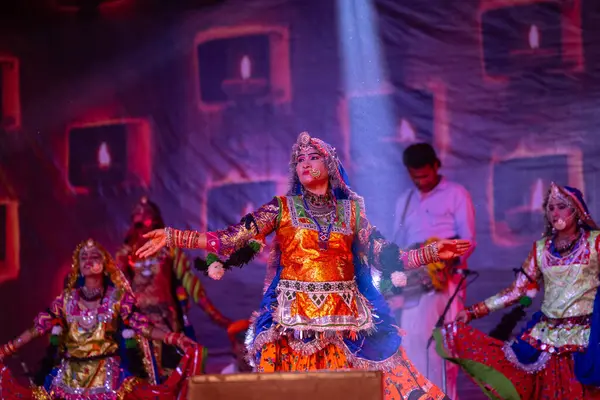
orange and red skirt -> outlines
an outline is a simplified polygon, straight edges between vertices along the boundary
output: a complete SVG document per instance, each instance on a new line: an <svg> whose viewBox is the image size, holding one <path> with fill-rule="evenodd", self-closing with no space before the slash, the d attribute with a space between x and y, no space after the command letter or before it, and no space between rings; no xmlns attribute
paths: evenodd
<svg viewBox="0 0 600 400"><path fill-rule="evenodd" d="M333 343L309 355L294 351L288 343L288 339L284 336L277 341L266 343L262 348L257 370L259 373L278 372L296 372L303 371L359 369L365 368L353 364L342 348ZM405 399L418 400L450 400L447 396L436 386L419 373L406 356L404 351L401 347L398 351L396 359L399 360L392 369L384 371L384 400L401 400Z"/></svg>

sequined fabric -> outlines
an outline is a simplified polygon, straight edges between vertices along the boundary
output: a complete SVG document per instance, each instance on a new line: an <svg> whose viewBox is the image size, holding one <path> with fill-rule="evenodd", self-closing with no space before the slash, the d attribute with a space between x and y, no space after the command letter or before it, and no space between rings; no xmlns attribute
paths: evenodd
<svg viewBox="0 0 600 400"><path fill-rule="evenodd" d="M529 281L527 277L523 274L518 274L517 278L508 288L489 298L484 301L485 305L490 312L496 311L510 306L516 303L522 296L526 294L527 288ZM522 267L526 274L532 279L536 281L540 280L541 273L536 260L536 249L535 246L528 256Z"/></svg>
<svg viewBox="0 0 600 400"><path fill-rule="evenodd" d="M282 196L276 198L252 213L259 228L259 232L243 223L236 224L224 230L209 232L209 236L218 238L221 255L225 256L244 245L251 239L265 236L275 231L279 262L282 267L277 298L277 306L272 318L278 323L278 330L312 331L316 332L328 330L354 332L363 331L367 332L373 328L371 309L369 304L356 288L353 244L356 239L362 255L371 254L376 267L380 267L379 253L389 244L383 239L370 240L370 236L375 229L369 222L358 201L338 200L335 218L326 250L319 249L319 229L306 210L301 196Z"/></svg>
<svg viewBox="0 0 600 400"><path fill-rule="evenodd" d="M590 315L566 318L551 319L544 316L533 328L522 335L522 339L531 345L536 349L551 353L564 353L584 351L588 346L590 334Z"/></svg>
<svg viewBox="0 0 600 400"><path fill-rule="evenodd" d="M118 353L117 330L119 318L129 328L141 335L146 335L151 327L146 317L134 311L135 298L130 293L109 286L100 305L96 310L88 310L80 301L77 289L64 292L56 298L47 311L39 314L35 320L36 331L41 334L48 333L56 322L60 320L65 329L63 340L65 351L48 390L43 387L34 386L27 388L16 382L6 367L0 363L0 398L4 400L29 399L93 400L142 399L170 400L175 398L186 389L185 382L187 377L201 373L203 360L205 353L201 347L190 349L183 357L177 369L163 384L153 385L136 377L129 377L123 381L123 371Z"/></svg>
<svg viewBox="0 0 600 400"><path fill-rule="evenodd" d="M127 326L141 334L145 330L149 329L149 322L146 317L133 311L134 299L132 295L109 286L97 310L88 309L82 304L77 289L62 294L55 299L48 312L39 314L34 323L39 333L45 333L52 329L51 320L58 317L65 322L66 328L64 343L66 354L52 382L50 393L53 396L70 400L78 399L82 394L94 396L99 399L113 399L119 382L119 361L116 355L119 346L116 340L117 325L119 315Z"/></svg>
<svg viewBox="0 0 600 400"><path fill-rule="evenodd" d="M265 345L262 351L260 363L257 368L258 372L296 372L320 370L340 370L356 368L343 349L334 344L329 344L317 352L307 355L294 351L285 338L279 341ZM407 358L402 348L399 354L403 361L391 370L384 373L384 400L401 400L408 399L431 400L449 400L442 392L417 371Z"/></svg>
<svg viewBox="0 0 600 400"><path fill-rule="evenodd" d="M163 384L152 385L138 377L130 376L118 384L120 371L116 358L107 358L103 370L109 372L105 376L105 382L115 383L116 390L104 391L98 387L93 388L76 395L71 388L55 386L49 392L43 387L34 386L26 387L20 384L13 376L7 367L0 363L0 399L5 400L150 400L169 400L186 398L187 392L187 377L200 374L206 354L205 350L199 347L194 349L190 349L184 354L178 367Z"/></svg>
<svg viewBox="0 0 600 400"><path fill-rule="evenodd" d="M117 319L115 313L115 307L121 299L122 293L110 287L97 310L93 310L87 309L81 304L79 295L76 289L65 297L65 315L67 323L67 335L65 341L65 346L69 357L78 358L84 358L95 357L115 353L118 347L117 342L112 338L116 331L117 327Z"/></svg>
<svg viewBox="0 0 600 400"><path fill-rule="evenodd" d="M593 310L593 304L600 281L598 277L600 272L597 245L600 232L594 231L584 233L572 252L563 257L552 255L550 251L550 240L545 238L537 241L523 266L525 273L538 282L543 277L545 291L542 306L542 312L548 318L541 321L528 332L526 339L539 349L545 351L558 351L562 348L569 349L576 349L587 346L590 332L589 323L585 322L580 323L568 318L590 315ZM517 279L509 288L486 300L485 305L492 311L501 309L516 303L527 292L528 278L520 273ZM563 321L549 324L548 319Z"/></svg>
<svg viewBox="0 0 600 400"><path fill-rule="evenodd" d="M351 201L338 201L337 220L332 229L327 251L319 250L318 228L307 214L305 210L300 197L286 197L281 199L280 220L276 234L276 238L281 250L281 262L284 268L280 279L313 282L325 282L348 281L354 279L354 270L353 259L351 250L354 236L353 225L354 213Z"/></svg>
<svg viewBox="0 0 600 400"><path fill-rule="evenodd" d="M221 255L228 256L238 249L244 246L248 241L256 236L259 232L266 236L272 232L275 228L280 208L279 198L276 197L268 203L262 206L252 214L259 231L258 233L253 225L247 226L242 223L231 226L225 229L214 232L208 232L208 236L217 238L218 242L212 246L218 250Z"/></svg>
<svg viewBox="0 0 600 400"><path fill-rule="evenodd" d="M68 400L88 399L92 398L106 400L116 399L116 390L119 386L119 360L111 357L105 359L90 361L75 361L63 360L53 381L50 395L56 398L63 398Z"/></svg>
<svg viewBox="0 0 600 400"><path fill-rule="evenodd" d="M581 239L581 243L567 256L560 258L552 256L549 251L549 240L541 240L537 242L537 256L544 280L545 291L542 310L545 315L551 318L563 318L591 314L593 310L594 299L600 282L598 277L600 272L598 259L597 240L600 231L585 232Z"/></svg>
<svg viewBox="0 0 600 400"><path fill-rule="evenodd" d="M360 331L372 328L372 315L366 300L358 290L354 281L321 282L305 282L289 280L280 280L278 287L278 306L272 318L284 328L297 330L328 331Z"/></svg>
<svg viewBox="0 0 600 400"><path fill-rule="evenodd" d="M339 201L337 207L337 218L333 227L327 251L320 250L318 243L318 228L307 214L300 197L290 196L281 198L281 207L276 238L281 250L281 264L284 266L278 288L278 306L272 317L283 327L298 330L308 330L321 331L330 329L340 331L358 331L372 328L372 316L366 301L358 291L354 279L354 267L351 249L355 231L356 212L355 203L347 200Z"/></svg>

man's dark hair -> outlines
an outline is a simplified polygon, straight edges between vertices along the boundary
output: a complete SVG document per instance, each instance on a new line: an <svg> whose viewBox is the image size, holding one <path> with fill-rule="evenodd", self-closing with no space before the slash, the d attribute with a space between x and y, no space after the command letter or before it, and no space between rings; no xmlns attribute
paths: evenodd
<svg viewBox="0 0 600 400"><path fill-rule="evenodd" d="M427 143L418 143L408 146L403 153L403 164L408 168L418 169L423 167L436 165L440 168L441 163L435 151L431 145Z"/></svg>

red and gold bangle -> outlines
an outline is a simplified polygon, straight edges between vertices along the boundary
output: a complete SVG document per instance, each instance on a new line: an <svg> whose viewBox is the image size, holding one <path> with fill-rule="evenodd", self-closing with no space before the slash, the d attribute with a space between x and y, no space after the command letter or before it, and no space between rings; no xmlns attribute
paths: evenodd
<svg viewBox="0 0 600 400"><path fill-rule="evenodd" d="M10 341L4 345L0 348L0 354L1 352L3 356L9 356L15 353L16 351L16 349L12 341Z"/></svg>
<svg viewBox="0 0 600 400"><path fill-rule="evenodd" d="M424 265L427 265L433 262L432 249L431 251L432 247L431 245L428 245L423 248L423 251Z"/></svg>
<svg viewBox="0 0 600 400"><path fill-rule="evenodd" d="M433 261L431 261L436 263L440 261L439 252L438 254L439 249L437 243L438 242L430 244L431 248L431 249Z"/></svg>
<svg viewBox="0 0 600 400"><path fill-rule="evenodd" d="M174 247L173 236L173 228L169 227L167 227L165 228L166 240L166 245L168 248L172 248Z"/></svg>
<svg viewBox="0 0 600 400"><path fill-rule="evenodd" d="M476 319L477 318L472 309L469 308L465 310L467 314L467 321L464 321L467 323L471 321Z"/></svg>
<svg viewBox="0 0 600 400"><path fill-rule="evenodd" d="M171 228L166 228L167 243L166 243L168 247L185 248L189 248L191 249L200 247L199 244L200 233L196 231L185 230L185 231L180 230Z"/></svg>
<svg viewBox="0 0 600 400"><path fill-rule="evenodd" d="M426 265L440 261L438 253L437 243L432 243L418 250L422 250L422 260L422 264L420 265Z"/></svg>
<svg viewBox="0 0 600 400"><path fill-rule="evenodd" d="M418 260L418 250L410 250L408 253L408 262L407 269L415 269L419 267L421 265Z"/></svg>
<svg viewBox="0 0 600 400"><path fill-rule="evenodd" d="M176 345L179 338L179 334L174 332L170 332L165 336L164 343L165 343L169 345Z"/></svg>
<svg viewBox="0 0 600 400"><path fill-rule="evenodd" d="M185 243L185 231L177 230L178 229L174 230L174 236L173 234L174 239L174 243L176 247L180 248L184 247Z"/></svg>
<svg viewBox="0 0 600 400"><path fill-rule="evenodd" d="M400 256L400 260L405 264L405 269L415 269L428 264L439 261L439 257L437 253L437 245L434 243L417 249L411 250L408 252L401 252Z"/></svg>
<svg viewBox="0 0 600 400"><path fill-rule="evenodd" d="M182 245L183 244L182 241L183 232L181 230L175 229L173 231L173 241L174 247L176 247L180 248Z"/></svg>
<svg viewBox="0 0 600 400"><path fill-rule="evenodd" d="M198 232L194 231L192 231L188 237L187 246L185 246L189 249L191 249L195 248L196 240L199 235L198 236Z"/></svg>
<svg viewBox="0 0 600 400"><path fill-rule="evenodd" d="M419 248L416 253L417 257L417 264L420 266L425 264L425 261L423 253L424 252L423 248Z"/></svg>
<svg viewBox="0 0 600 400"><path fill-rule="evenodd" d="M480 302L468 308L467 311L472 318L470 319L477 319L485 316L489 314L489 310L487 306L486 306L484 302Z"/></svg>

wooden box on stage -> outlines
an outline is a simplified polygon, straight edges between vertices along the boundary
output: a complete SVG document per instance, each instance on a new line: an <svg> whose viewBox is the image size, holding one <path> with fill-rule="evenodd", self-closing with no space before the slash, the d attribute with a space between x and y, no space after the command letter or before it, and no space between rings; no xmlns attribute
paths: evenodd
<svg viewBox="0 0 600 400"><path fill-rule="evenodd" d="M232 374L228 375L202 375L191 378L189 387L188 400L239 400L243 399L256 400L383 400L383 374L378 371L350 371L338 372L324 371L322 372L292 373Z"/></svg>

